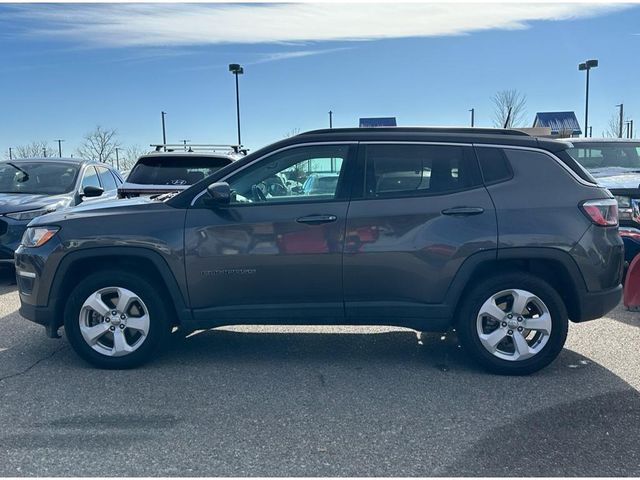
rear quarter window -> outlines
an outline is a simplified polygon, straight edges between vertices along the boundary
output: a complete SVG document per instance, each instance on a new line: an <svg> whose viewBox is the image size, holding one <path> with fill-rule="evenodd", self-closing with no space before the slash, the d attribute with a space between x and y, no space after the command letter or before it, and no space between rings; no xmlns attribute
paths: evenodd
<svg viewBox="0 0 640 480"><path fill-rule="evenodd" d="M513 177L513 172L506 156L503 150L499 148L487 147L476 147L476 151L480 165L485 184L492 184L508 180Z"/></svg>

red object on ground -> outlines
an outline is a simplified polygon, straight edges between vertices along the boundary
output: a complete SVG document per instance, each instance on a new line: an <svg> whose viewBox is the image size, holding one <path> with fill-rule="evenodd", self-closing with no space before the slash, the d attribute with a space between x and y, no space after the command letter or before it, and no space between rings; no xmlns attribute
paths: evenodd
<svg viewBox="0 0 640 480"><path fill-rule="evenodd" d="M629 310L636 311L640 311L640 255L636 255L631 262L628 268L626 275L623 293L623 303Z"/></svg>

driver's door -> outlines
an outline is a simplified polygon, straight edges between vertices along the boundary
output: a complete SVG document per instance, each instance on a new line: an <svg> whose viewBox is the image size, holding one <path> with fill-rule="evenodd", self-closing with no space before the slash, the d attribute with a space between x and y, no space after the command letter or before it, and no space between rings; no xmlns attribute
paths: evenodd
<svg viewBox="0 0 640 480"><path fill-rule="evenodd" d="M228 206L207 207L202 196L187 213L185 233L186 268L190 299L196 318L208 317L236 323L270 318L303 323L343 319L342 257L349 188L347 178L351 170L355 144L299 146L274 153L259 160L226 179L232 189L232 200ZM322 187L311 190L303 188L309 178Z"/></svg>

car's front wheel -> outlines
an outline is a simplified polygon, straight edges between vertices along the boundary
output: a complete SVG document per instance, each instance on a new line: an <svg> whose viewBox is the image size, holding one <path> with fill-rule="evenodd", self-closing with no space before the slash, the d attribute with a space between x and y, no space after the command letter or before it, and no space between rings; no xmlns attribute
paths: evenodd
<svg viewBox="0 0 640 480"><path fill-rule="evenodd" d="M72 291L65 308L64 321L66 335L77 354L90 363L101 368L121 369L135 367L148 360L159 346L167 337L169 330L165 306L155 287L144 278L134 274L116 271L102 271L91 275L85 279Z"/></svg>
<svg viewBox="0 0 640 480"><path fill-rule="evenodd" d="M563 348L568 330L568 318L565 306L560 296L548 283L537 277L524 273L509 273L490 278L480 283L469 292L460 311L457 326L459 338L466 351L485 368L495 373L517 375L529 374L541 369L553 361Z"/></svg>

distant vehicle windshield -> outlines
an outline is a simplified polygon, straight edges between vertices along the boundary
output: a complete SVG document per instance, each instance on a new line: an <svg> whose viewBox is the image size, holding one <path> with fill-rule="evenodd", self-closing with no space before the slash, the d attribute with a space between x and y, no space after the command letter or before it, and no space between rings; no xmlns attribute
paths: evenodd
<svg viewBox="0 0 640 480"><path fill-rule="evenodd" d="M222 157L218 158L213 157L181 156L160 155L158 156L141 158L128 175L127 182L136 184L151 185L192 185L212 174L221 168L231 163L230 159Z"/></svg>
<svg viewBox="0 0 640 480"><path fill-rule="evenodd" d="M58 163L49 161L41 162L0 162L0 193L46 194L55 195L70 192L74 189L79 168L76 164Z"/></svg>
<svg viewBox="0 0 640 480"><path fill-rule="evenodd" d="M620 142L606 142L598 143L595 142L586 144L575 143L575 147L567 150L569 154L585 168L589 170L616 167L626 169L640 169L640 143Z"/></svg>

